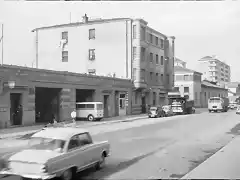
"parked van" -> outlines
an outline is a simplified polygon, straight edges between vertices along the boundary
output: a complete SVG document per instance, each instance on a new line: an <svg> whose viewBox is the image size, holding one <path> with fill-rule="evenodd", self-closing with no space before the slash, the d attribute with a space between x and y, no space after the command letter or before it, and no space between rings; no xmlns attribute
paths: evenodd
<svg viewBox="0 0 240 180"><path fill-rule="evenodd" d="M78 102L80 103L76 103L76 114L77 114L76 118L78 119L83 118L88 120L89 121L100 120L102 119L104 114L103 111L103 103L101 102Z"/></svg>

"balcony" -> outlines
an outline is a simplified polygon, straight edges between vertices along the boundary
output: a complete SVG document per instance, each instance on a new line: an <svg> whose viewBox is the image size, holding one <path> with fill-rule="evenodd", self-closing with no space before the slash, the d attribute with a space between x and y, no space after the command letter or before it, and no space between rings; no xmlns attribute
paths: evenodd
<svg viewBox="0 0 240 180"><path fill-rule="evenodd" d="M147 88L147 85L146 80L140 79L142 80L135 80L134 83L134 87L137 89L143 89Z"/></svg>

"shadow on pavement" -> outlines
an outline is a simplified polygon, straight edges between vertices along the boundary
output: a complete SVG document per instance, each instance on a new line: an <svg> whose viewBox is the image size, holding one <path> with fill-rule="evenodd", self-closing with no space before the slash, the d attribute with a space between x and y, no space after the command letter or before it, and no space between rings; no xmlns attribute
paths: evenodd
<svg viewBox="0 0 240 180"><path fill-rule="evenodd" d="M240 131L239 133L240 129L240 123L238 124L229 131L231 132L227 132L227 134L238 135L240 135Z"/></svg>
<svg viewBox="0 0 240 180"><path fill-rule="evenodd" d="M97 172L94 171L96 171L95 168L92 168L84 171L78 174L78 179L80 178L81 180L86 179L103 179L112 174L116 173L125 169L143 159L154 154L155 152L159 150L160 149L156 150L155 150L148 153L134 158L123 162L121 162L117 164L106 164L106 166L101 170ZM92 173L94 174L91 174Z"/></svg>

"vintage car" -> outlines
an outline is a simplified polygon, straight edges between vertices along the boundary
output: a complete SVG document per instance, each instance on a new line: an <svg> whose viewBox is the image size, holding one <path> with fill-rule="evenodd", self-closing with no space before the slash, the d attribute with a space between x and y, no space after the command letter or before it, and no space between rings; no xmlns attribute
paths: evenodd
<svg viewBox="0 0 240 180"><path fill-rule="evenodd" d="M172 116L173 115L173 111L172 110L171 105L166 105L162 106L162 108L165 114L165 116Z"/></svg>
<svg viewBox="0 0 240 180"><path fill-rule="evenodd" d="M164 111L163 111L162 107L161 107L154 106L150 107L148 114L149 118L155 117L159 118L157 117L164 117L165 115Z"/></svg>
<svg viewBox="0 0 240 180"><path fill-rule="evenodd" d="M60 127L58 128L48 128L44 130L40 131L36 133L30 138L29 142L29 146L25 149L18 152L12 153L4 156L2 160L3 162L3 166L0 172L0 174L7 175L17 175L23 178L38 179L51 179L55 177L59 177L63 180L69 180L73 179L77 172L84 170L91 167L96 167L97 170L103 167L105 163L105 158L109 156L110 146L108 141L98 142L93 142L93 141L88 131L83 129L70 127Z"/></svg>

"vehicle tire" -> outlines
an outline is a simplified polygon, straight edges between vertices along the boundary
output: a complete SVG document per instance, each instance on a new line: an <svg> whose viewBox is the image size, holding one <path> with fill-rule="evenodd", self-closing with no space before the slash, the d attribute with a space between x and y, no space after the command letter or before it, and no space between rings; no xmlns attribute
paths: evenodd
<svg viewBox="0 0 240 180"><path fill-rule="evenodd" d="M96 169L99 170L103 168L105 164L105 161L106 157L104 153L102 153L101 158L101 159L96 165Z"/></svg>
<svg viewBox="0 0 240 180"><path fill-rule="evenodd" d="M93 115L89 115L87 119L89 120L87 121L94 121L94 116Z"/></svg>
<svg viewBox="0 0 240 180"><path fill-rule="evenodd" d="M76 175L76 171L72 168L65 170L61 176L61 180L73 180L75 175Z"/></svg>

